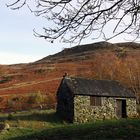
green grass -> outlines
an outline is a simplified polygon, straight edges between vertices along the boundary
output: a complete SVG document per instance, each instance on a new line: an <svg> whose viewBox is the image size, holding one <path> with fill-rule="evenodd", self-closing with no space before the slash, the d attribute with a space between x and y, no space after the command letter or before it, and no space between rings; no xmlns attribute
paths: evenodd
<svg viewBox="0 0 140 140"><path fill-rule="evenodd" d="M47 111L39 111L33 110L35 111L19 112L18 112L14 114L9 118L12 120L7 120L8 116L8 114L0 114L0 120L4 121L10 124L11 127L9 131L4 131L0 133L0 140L115 140L133 140L139 140L140 138L140 119L131 119L113 120L109 120L93 122L82 124L68 124L60 120L55 114L53 110Z"/></svg>
<svg viewBox="0 0 140 140"><path fill-rule="evenodd" d="M50 128L61 125L63 124L61 120L57 117L54 110L33 110L29 111L19 112L7 114L0 114L0 120L1 122L5 122L9 124L12 127L21 127L33 129L38 129L36 130L44 128Z"/></svg>

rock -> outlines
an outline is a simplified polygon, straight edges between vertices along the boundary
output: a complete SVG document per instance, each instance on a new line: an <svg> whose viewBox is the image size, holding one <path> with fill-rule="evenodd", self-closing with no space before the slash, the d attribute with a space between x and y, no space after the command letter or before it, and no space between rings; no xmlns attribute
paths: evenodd
<svg viewBox="0 0 140 140"><path fill-rule="evenodd" d="M10 127L11 126L7 123L0 123L0 131L7 130L9 131Z"/></svg>
<svg viewBox="0 0 140 140"><path fill-rule="evenodd" d="M3 123L0 123L0 131L4 130L5 126Z"/></svg>
<svg viewBox="0 0 140 140"><path fill-rule="evenodd" d="M10 127L11 126L7 123L5 123L5 128L4 129L9 131Z"/></svg>

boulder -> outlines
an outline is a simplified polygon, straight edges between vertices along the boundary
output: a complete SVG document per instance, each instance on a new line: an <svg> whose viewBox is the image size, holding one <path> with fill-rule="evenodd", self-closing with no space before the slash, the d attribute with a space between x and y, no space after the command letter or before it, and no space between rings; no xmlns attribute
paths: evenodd
<svg viewBox="0 0 140 140"><path fill-rule="evenodd" d="M9 131L10 127L11 126L7 123L0 123L0 131L7 130Z"/></svg>

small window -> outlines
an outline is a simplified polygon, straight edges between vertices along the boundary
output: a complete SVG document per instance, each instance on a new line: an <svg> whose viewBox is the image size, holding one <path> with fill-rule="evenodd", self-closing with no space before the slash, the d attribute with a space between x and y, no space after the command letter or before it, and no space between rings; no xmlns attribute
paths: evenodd
<svg viewBox="0 0 140 140"><path fill-rule="evenodd" d="M101 106L101 97L96 97L90 96L90 105L93 106Z"/></svg>

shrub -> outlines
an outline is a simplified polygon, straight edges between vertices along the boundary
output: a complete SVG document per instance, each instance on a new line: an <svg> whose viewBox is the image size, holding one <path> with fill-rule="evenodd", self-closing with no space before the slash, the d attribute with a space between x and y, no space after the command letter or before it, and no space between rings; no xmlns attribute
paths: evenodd
<svg viewBox="0 0 140 140"><path fill-rule="evenodd" d="M38 105L42 102L43 102L44 99L43 98L42 93L41 95L40 90L38 93L34 93L33 95L33 93L30 95L29 95L27 103L32 104L38 104Z"/></svg>
<svg viewBox="0 0 140 140"><path fill-rule="evenodd" d="M126 57L126 49L122 47L118 47L120 48L115 49L116 55L118 58L122 58Z"/></svg>
<svg viewBox="0 0 140 140"><path fill-rule="evenodd" d="M0 97L0 102L1 102L5 99L3 97Z"/></svg>
<svg viewBox="0 0 140 140"><path fill-rule="evenodd" d="M13 97L12 100L13 101L18 102L16 101L20 101L20 98L18 97Z"/></svg>
<svg viewBox="0 0 140 140"><path fill-rule="evenodd" d="M9 113L7 118L8 120L12 120L13 116L13 114L11 113Z"/></svg>
<svg viewBox="0 0 140 140"><path fill-rule="evenodd" d="M14 101L12 99L8 99L7 106L8 109L13 109L14 107Z"/></svg>
<svg viewBox="0 0 140 140"><path fill-rule="evenodd" d="M45 73L45 69L38 69L34 71L35 73L36 74L40 74Z"/></svg>

